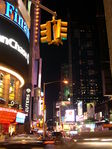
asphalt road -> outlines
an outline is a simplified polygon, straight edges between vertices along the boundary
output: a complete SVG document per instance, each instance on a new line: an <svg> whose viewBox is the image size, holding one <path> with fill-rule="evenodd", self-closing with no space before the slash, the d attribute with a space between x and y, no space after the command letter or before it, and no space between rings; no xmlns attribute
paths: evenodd
<svg viewBox="0 0 112 149"><path fill-rule="evenodd" d="M8 145L6 148L4 147L0 147L0 149L107 149L112 149L112 142L105 142L107 143L103 142L105 143L99 142L94 141L92 142L87 142L73 143L69 143L65 145L52 145L54 144L50 145L50 144L43 147L44 146L36 146L38 147L34 146L30 146L32 145L26 146L28 145L24 146L18 146L20 145L16 146L12 146L8 147Z"/></svg>
<svg viewBox="0 0 112 149"><path fill-rule="evenodd" d="M0 149L112 149L112 142L108 142L104 143L106 142L102 143L100 142L96 142L92 141L94 142L84 142L76 143L72 144L74 143L69 143L66 145L52 145L54 144L50 145L46 145L45 147L41 146L36 146L38 147L34 146L30 146L32 145L26 146L28 145L24 146L18 146L20 145L16 146L12 146L8 147L10 146L4 147L0 147Z"/></svg>
<svg viewBox="0 0 112 149"><path fill-rule="evenodd" d="M45 145L39 144L34 144L34 142L32 146L32 144L25 144L25 141L23 145L20 141L19 144L13 144L13 145L11 144L4 147L5 146L1 146L0 149L112 149L112 131L109 132L105 132L91 133L85 133L79 134L79 135L74 137L74 138L71 139L73 140L67 140L62 144L49 144Z"/></svg>

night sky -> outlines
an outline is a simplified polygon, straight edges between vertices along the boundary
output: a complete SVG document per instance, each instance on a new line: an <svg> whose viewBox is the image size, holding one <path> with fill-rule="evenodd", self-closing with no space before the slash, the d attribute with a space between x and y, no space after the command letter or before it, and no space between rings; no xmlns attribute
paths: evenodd
<svg viewBox="0 0 112 149"><path fill-rule="evenodd" d="M68 18L68 13L70 16L72 21L73 21L78 18L81 22L90 22L94 21L96 14L96 1L98 0L77 0L73 1L61 0L43 0L42 3L45 6L52 10L57 12L57 19L62 19L62 21L69 21ZM68 64L68 41L64 41L63 44L64 45L56 46L44 44L40 44L40 49L41 57L43 62L42 75L42 82L47 82L51 81L60 80L60 71L61 65L65 63ZM59 95L59 83L57 84L47 85L46 88L46 95L47 113L47 117L48 119L52 117L52 108L53 104L50 103L52 103L58 99ZM52 15L47 12L43 10L41 10L41 24L46 23L44 22L52 20Z"/></svg>

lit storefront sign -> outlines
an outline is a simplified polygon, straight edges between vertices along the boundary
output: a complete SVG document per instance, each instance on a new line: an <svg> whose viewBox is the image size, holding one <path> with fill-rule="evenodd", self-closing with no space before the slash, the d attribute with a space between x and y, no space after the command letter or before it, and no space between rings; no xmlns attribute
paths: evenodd
<svg viewBox="0 0 112 149"><path fill-rule="evenodd" d="M12 23L14 23L21 28L29 40L29 29L26 23L21 15L19 15L18 10L18 9L13 6L13 5L8 2L4 2L5 4L5 11L2 12L4 14L0 14L1 15L2 15L12 21L14 22ZM3 5L3 0L1 4ZM5 12L5 15L4 13Z"/></svg>
<svg viewBox="0 0 112 149"><path fill-rule="evenodd" d="M27 60L27 64L29 64L29 53L26 52L18 43L18 42L11 38L8 38L2 35L0 35L0 42L5 44L9 46L20 53L22 56L25 56L23 57Z"/></svg>
<svg viewBox="0 0 112 149"><path fill-rule="evenodd" d="M17 110L7 108L1 107L0 108L0 113L1 111L4 112L8 112L17 113Z"/></svg>
<svg viewBox="0 0 112 149"><path fill-rule="evenodd" d="M14 122L20 123L24 123L25 118L25 114L14 109L4 108L5 107L0 107L0 123L9 123L7 124L12 123L16 123Z"/></svg>
<svg viewBox="0 0 112 149"><path fill-rule="evenodd" d="M28 117L28 113L30 112L30 103L31 93L31 89L29 88L26 89L26 94L25 107L25 111L27 114Z"/></svg>
<svg viewBox="0 0 112 149"><path fill-rule="evenodd" d="M10 123L15 122L17 111L17 110L7 108L1 107L0 108L0 123Z"/></svg>
<svg viewBox="0 0 112 149"><path fill-rule="evenodd" d="M17 112L16 119L17 124L18 123L22 123L22 125L25 121L25 114L20 112Z"/></svg>

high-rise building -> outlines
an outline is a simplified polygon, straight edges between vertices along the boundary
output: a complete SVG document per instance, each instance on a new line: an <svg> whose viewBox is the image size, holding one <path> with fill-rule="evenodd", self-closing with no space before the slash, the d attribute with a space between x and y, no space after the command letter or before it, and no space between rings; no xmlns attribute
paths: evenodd
<svg viewBox="0 0 112 149"><path fill-rule="evenodd" d="M96 112L98 112L102 111L104 117L109 118L109 114L112 106L111 102L112 92L112 85L111 68L111 60L111 53L109 47L111 43L108 42L111 41L107 39L110 38L108 34L108 25L106 26L107 23L106 22L107 18L105 16L105 11L107 11L106 7L104 10L104 6L106 6L107 7L109 3L108 2L110 1L104 1L104 4L102 0L98 0L100 1L97 1L96 21L97 35L97 42L99 47L100 57L101 74L102 80L103 97L104 101L102 102L98 102L96 106Z"/></svg>
<svg viewBox="0 0 112 149"><path fill-rule="evenodd" d="M95 107L96 112L104 111L105 107L105 103L111 98L112 90L111 92L112 82L110 67L109 52L107 36L105 21L103 1L102 0L98 1L97 0L96 8L96 12L94 15L94 19L89 21L88 21L76 19L69 24L71 24L69 38L71 38L70 45L71 45L72 53L71 55L72 59L72 74L73 90L73 102L75 109L77 106L77 102L79 101L83 101L83 112L87 111L87 103L92 102L96 103L95 104L96 108ZM95 17L96 14L96 19ZM97 107L102 107L100 108Z"/></svg>
<svg viewBox="0 0 112 149"><path fill-rule="evenodd" d="M83 104L85 104L88 102L101 100L103 99L102 94L101 74L100 66L99 53L98 48L96 42L96 34L95 25L93 24L82 24L78 22L74 23L72 21L72 47L73 71L73 82L75 82L75 84L73 90L73 99L74 104L79 100L83 101Z"/></svg>

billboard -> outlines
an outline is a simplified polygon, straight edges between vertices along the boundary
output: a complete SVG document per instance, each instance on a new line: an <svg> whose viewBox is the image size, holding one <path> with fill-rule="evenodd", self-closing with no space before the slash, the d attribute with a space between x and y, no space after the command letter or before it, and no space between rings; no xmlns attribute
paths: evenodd
<svg viewBox="0 0 112 149"><path fill-rule="evenodd" d="M82 101L79 101L78 104L78 116L81 116L83 114L83 110L82 107L83 109L82 105Z"/></svg>
<svg viewBox="0 0 112 149"><path fill-rule="evenodd" d="M65 113L65 122L74 122L75 120L75 113L74 109L68 109L70 110L66 110Z"/></svg>
<svg viewBox="0 0 112 149"><path fill-rule="evenodd" d="M89 103L87 103L87 118L94 118L95 110L95 106L93 102Z"/></svg>

